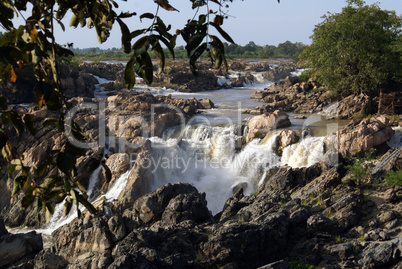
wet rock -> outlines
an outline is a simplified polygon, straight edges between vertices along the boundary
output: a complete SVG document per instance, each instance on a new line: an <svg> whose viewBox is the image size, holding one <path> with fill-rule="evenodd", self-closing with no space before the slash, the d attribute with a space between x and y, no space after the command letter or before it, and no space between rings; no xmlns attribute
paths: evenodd
<svg viewBox="0 0 402 269"><path fill-rule="evenodd" d="M281 132L279 136L279 146L282 148L284 148L290 145L297 143L300 139L299 135L293 130L286 129Z"/></svg>
<svg viewBox="0 0 402 269"><path fill-rule="evenodd" d="M248 122L248 132L246 136L246 141L248 142L255 138L263 138L270 131L274 129L287 127L291 125L288 114L281 112L278 110L270 114L266 114L254 117Z"/></svg>
<svg viewBox="0 0 402 269"><path fill-rule="evenodd" d="M202 109L210 109L214 108L214 103L209 99L203 98L205 99L200 99L199 102Z"/></svg>

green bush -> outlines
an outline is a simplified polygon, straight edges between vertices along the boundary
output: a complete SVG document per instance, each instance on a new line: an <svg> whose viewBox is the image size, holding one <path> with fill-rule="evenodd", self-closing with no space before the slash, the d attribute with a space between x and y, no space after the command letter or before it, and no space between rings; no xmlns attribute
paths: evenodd
<svg viewBox="0 0 402 269"><path fill-rule="evenodd" d="M298 77L299 82L306 82L310 79L311 75L311 74L310 70L304 70Z"/></svg>
<svg viewBox="0 0 402 269"><path fill-rule="evenodd" d="M388 172L387 176L385 176L385 180L388 186L391 186L395 184L395 185L402 186L402 170L394 171L392 171L392 170Z"/></svg>

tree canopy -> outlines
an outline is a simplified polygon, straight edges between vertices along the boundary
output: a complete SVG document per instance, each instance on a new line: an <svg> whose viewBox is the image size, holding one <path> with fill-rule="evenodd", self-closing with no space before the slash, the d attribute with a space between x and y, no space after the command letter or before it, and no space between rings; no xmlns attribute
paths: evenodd
<svg viewBox="0 0 402 269"><path fill-rule="evenodd" d="M339 92L346 89L351 90L355 93L368 92L389 81L400 81L402 76L401 51L401 35L402 17L396 15L394 11L381 10L377 4L367 5L361 0L349 0L347 6L343 8L341 13L329 14L323 16L324 21L317 25L311 38L313 43L303 51L300 60L307 62L313 73L321 83L326 84L334 91Z"/></svg>

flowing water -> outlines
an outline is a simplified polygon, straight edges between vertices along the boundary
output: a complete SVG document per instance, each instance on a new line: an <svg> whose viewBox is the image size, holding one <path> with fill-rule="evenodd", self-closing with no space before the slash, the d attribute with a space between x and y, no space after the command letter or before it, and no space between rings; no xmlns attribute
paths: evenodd
<svg viewBox="0 0 402 269"><path fill-rule="evenodd" d="M255 139L242 148L241 143L241 137L245 118L250 117L241 113L242 109L261 105L255 100L249 98L254 91L263 89L273 83L262 79L240 88L192 93L183 93L164 88L151 88L139 86L135 89L142 91L149 91L154 94L171 95L176 98L209 98L216 104L216 109L205 110L192 119L188 125L183 128L173 128L166 130L163 136L151 138L154 182L152 188L153 190L167 183L186 182L192 184L201 192L205 192L209 209L215 214L221 211L226 200L233 195L233 189L239 186L243 187L245 195L253 193L263 181L268 170L273 167L287 165L295 168L310 166L322 159L323 155L323 142L324 136L334 132L347 123L347 121L326 120L324 116L314 115L306 115L307 119L296 119L291 116L292 128L303 137L300 142L285 148L281 157L276 153L277 141L280 130L274 130L263 140ZM90 201L95 203L103 197L109 201L117 198L126 184L130 171L125 172L106 193L99 197L97 186L98 175L101 169L99 166L94 172L89 182L88 191ZM75 209L71 211L69 216L62 218L63 205L57 206L49 224L40 229L35 230L44 234L49 234L57 228L73 220L76 216ZM396 130L398 135L390 143L401 146L402 128ZM95 96L100 98L108 95L99 86ZM220 78L220 84L228 83L228 78ZM20 228L12 232L22 232Z"/></svg>

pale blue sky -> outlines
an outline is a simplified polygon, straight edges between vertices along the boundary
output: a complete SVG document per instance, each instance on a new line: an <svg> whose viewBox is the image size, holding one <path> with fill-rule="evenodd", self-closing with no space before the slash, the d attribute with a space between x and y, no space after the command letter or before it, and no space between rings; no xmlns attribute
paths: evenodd
<svg viewBox="0 0 402 269"><path fill-rule="evenodd" d="M229 13L232 17L225 21L223 27L232 37L237 44L244 45L253 40L257 45L275 45L289 40L293 42L302 42L306 44L310 43L309 35L311 36L314 26L322 21L321 17L328 12L335 13L341 12L342 8L347 4L342 0L282 0L279 5L276 0L234 0L229 9ZM73 42L75 47L83 48L90 47L99 47L103 48L120 47L120 32L117 22L108 41L103 44L99 44L96 38L95 31L79 27L76 29L68 28L68 19L65 23L67 27L66 32L58 31L56 37L57 43L64 44L68 42ZM159 15L164 19L165 23L172 23L172 29L183 27L187 20L193 17L194 12L191 8L191 2L188 0L170 0L170 4L180 10L180 13L161 10ZM124 11L135 11L139 14L146 12L154 12L156 8L152 0L141 1L137 0L130 0L126 2L117 1L121 6ZM398 15L402 15L402 4L401 0L383 0L380 4L380 8L388 10L395 10ZM138 16L127 23L130 29L145 28L149 26L150 20L145 19L140 24ZM370 4L378 2L378 1L367 0L366 3ZM211 3L209 7L214 8L216 4ZM178 43L183 44L180 37Z"/></svg>

